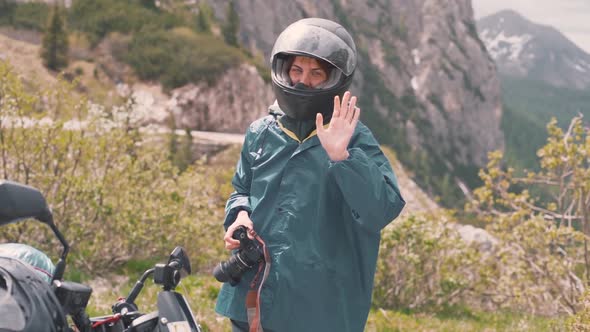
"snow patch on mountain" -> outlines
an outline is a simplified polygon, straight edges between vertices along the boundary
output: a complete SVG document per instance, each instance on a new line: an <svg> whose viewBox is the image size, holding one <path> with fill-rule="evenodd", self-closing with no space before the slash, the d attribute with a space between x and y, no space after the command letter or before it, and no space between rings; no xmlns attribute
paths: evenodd
<svg viewBox="0 0 590 332"><path fill-rule="evenodd" d="M503 58L507 58L511 60L518 60L527 43L533 39L533 36L529 34L509 36L502 31L494 36L490 30L486 29L481 32L481 37L485 44L490 54L494 59L502 57Z"/></svg>
<svg viewBox="0 0 590 332"><path fill-rule="evenodd" d="M495 62L500 73L508 76L540 81L559 87L568 87L578 89L588 89L590 85L590 55L576 45L554 27L538 24L530 21L518 13L510 10L505 10L481 19L477 22L478 33L488 52Z"/></svg>

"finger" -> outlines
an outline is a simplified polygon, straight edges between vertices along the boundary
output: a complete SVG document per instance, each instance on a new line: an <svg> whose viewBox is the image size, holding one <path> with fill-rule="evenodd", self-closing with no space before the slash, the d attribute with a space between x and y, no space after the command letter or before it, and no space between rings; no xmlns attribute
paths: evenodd
<svg viewBox="0 0 590 332"><path fill-rule="evenodd" d="M349 106L349 111L348 111L346 119L347 123L350 123L352 120L355 113L357 98L356 96L355 96L351 98Z"/></svg>
<svg viewBox="0 0 590 332"><path fill-rule="evenodd" d="M319 134L324 132L323 121L323 117L321 113L317 113L316 116L316 130L318 134L319 136Z"/></svg>
<svg viewBox="0 0 590 332"><path fill-rule="evenodd" d="M253 239L254 239L257 233L256 232L254 229L253 223L249 220L243 226L247 227L246 228L248 238Z"/></svg>
<svg viewBox="0 0 590 332"><path fill-rule="evenodd" d="M224 237L224 241L227 243L235 244L239 244L239 240L237 240L232 237L233 233L233 230L230 234L229 230L225 235Z"/></svg>
<svg viewBox="0 0 590 332"><path fill-rule="evenodd" d="M348 105L349 107L350 92L348 91L346 91L343 96L341 105L340 110L340 115L345 119L346 119L349 109Z"/></svg>
<svg viewBox="0 0 590 332"><path fill-rule="evenodd" d="M238 225L235 223L231 225L230 225L227 230L224 236L224 241L227 243L238 243L240 242L232 237L232 236L234 232Z"/></svg>
<svg viewBox="0 0 590 332"><path fill-rule="evenodd" d="M353 127L354 128L355 128L360 116L361 109L356 107L355 108L354 116L351 123Z"/></svg>
<svg viewBox="0 0 590 332"><path fill-rule="evenodd" d="M334 99L334 108L332 118L338 118L340 114L340 99L338 95L336 95Z"/></svg>
<svg viewBox="0 0 590 332"><path fill-rule="evenodd" d="M239 244L235 245L237 244L232 244L226 243L225 246L226 249L231 250L239 248Z"/></svg>
<svg viewBox="0 0 590 332"><path fill-rule="evenodd" d="M238 240L233 239L225 241L225 247L228 249L234 249L240 246L240 242Z"/></svg>

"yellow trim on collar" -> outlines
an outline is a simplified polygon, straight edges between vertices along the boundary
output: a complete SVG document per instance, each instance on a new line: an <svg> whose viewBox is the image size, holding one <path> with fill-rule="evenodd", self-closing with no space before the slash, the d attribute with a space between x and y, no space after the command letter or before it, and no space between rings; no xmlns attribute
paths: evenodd
<svg viewBox="0 0 590 332"><path fill-rule="evenodd" d="M301 144L311 138L317 134L317 129L315 129L302 141L299 139L295 133L283 126L283 124L279 121L277 121L280 128L282 130L290 137L294 139L296 141ZM326 129L328 128L329 124L325 124L324 127Z"/></svg>
<svg viewBox="0 0 590 332"><path fill-rule="evenodd" d="M299 143L302 143L296 135L296 134L285 127L283 125L280 121L277 121L279 126L281 130L287 134L287 135L295 140Z"/></svg>

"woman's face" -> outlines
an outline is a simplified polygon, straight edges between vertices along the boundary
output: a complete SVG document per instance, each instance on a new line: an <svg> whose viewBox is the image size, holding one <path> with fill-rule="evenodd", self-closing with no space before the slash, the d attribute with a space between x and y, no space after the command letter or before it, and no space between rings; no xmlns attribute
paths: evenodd
<svg viewBox="0 0 590 332"><path fill-rule="evenodd" d="M293 84L302 83L312 88L316 87L327 80L328 74L326 70L326 66L322 66L318 60L314 58L302 56L296 56L289 70L289 76Z"/></svg>

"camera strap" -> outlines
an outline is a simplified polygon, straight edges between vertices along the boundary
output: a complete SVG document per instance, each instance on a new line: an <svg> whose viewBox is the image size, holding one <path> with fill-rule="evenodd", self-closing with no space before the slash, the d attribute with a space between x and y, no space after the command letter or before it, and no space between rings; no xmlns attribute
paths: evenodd
<svg viewBox="0 0 590 332"><path fill-rule="evenodd" d="M254 236L254 238L262 244L264 253L264 262L260 262L258 266L258 271L250 284L250 289L247 294L246 301L247 314L250 331L248 332L263 332L261 324L260 301L260 296L263 284L264 284L270 271L271 260L268 250L263 240L251 229L249 229L249 233ZM262 271L262 278L259 283L259 278Z"/></svg>

